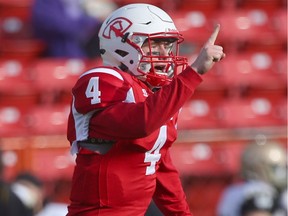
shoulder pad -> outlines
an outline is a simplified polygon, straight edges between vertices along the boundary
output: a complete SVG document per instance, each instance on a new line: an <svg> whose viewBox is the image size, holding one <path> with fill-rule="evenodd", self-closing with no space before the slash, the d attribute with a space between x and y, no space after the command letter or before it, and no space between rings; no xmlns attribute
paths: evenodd
<svg viewBox="0 0 288 216"><path fill-rule="evenodd" d="M74 87L72 91L74 98L74 105L77 111L81 113L86 113L96 109L104 108L115 103L124 101L127 95L127 93L131 87L130 83L127 79L127 74L131 79L131 75L111 68L105 67L101 67L92 69L82 74Z"/></svg>

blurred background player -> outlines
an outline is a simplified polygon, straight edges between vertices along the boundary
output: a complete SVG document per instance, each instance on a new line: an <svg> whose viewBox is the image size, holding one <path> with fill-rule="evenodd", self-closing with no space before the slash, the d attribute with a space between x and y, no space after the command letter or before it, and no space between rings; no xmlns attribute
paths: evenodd
<svg viewBox="0 0 288 216"><path fill-rule="evenodd" d="M71 181L65 178L57 178L59 179L55 179L55 181L52 187L52 191L50 195L47 198L42 209L35 215L37 216L65 216L68 212L67 208L69 201L69 192L71 189Z"/></svg>
<svg viewBox="0 0 288 216"><path fill-rule="evenodd" d="M15 178L11 184L11 189L13 192L17 197L22 204L22 208L19 208L19 211L20 215L27 216L34 215L42 209L43 205L44 194L43 191L43 184L40 179L36 176L29 172L20 172Z"/></svg>
<svg viewBox="0 0 288 216"><path fill-rule="evenodd" d="M224 192L218 207L218 216L240 216L240 210L244 200L246 200L250 197L254 197L261 193L265 197L270 197L277 200L277 205L273 208L276 208L275 212L279 215L287 215L287 155L285 150L278 142L266 142L262 144L255 143L247 145L242 154L241 161L241 172L244 182L229 186ZM253 200L257 202L257 199Z"/></svg>
<svg viewBox="0 0 288 216"><path fill-rule="evenodd" d="M245 198L245 199L240 207L240 215L243 216L278 216L282 215L284 216L286 214L278 214L277 211L277 201L276 197L263 193L260 192L256 194L252 194L252 196Z"/></svg>
<svg viewBox="0 0 288 216"><path fill-rule="evenodd" d="M42 182L34 175L28 172L20 172L11 183L4 180L3 175L5 167L2 160L2 151L0 148L0 212L1 216L33 216L42 208L43 200L43 190L42 186L43 186Z"/></svg>
<svg viewBox="0 0 288 216"><path fill-rule="evenodd" d="M20 173L16 178L11 184L1 181L0 184L0 208L1 216L34 216L37 212L41 210L43 202L43 196L42 183L33 175L29 173Z"/></svg>

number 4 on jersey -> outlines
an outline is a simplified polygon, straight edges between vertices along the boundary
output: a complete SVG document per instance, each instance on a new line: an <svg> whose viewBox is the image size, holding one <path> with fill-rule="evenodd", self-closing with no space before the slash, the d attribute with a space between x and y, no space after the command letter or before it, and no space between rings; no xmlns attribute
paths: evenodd
<svg viewBox="0 0 288 216"><path fill-rule="evenodd" d="M89 81L88 85L85 92L87 98L91 98L91 104L96 104L101 102L101 97L100 99L101 93L101 91L99 89L99 77L92 77Z"/></svg>
<svg viewBox="0 0 288 216"><path fill-rule="evenodd" d="M145 153L145 157L144 162L146 163L150 163L150 165L146 167L146 175L151 175L155 173L156 169L156 163L160 160L161 156L160 151L167 139L167 126L165 125L161 127L160 130L158 137L154 145L151 150L150 150Z"/></svg>

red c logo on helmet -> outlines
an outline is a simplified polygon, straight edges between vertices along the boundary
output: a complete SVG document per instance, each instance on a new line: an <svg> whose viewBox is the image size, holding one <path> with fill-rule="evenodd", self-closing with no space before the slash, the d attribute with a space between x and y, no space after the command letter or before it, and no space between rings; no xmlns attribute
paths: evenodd
<svg viewBox="0 0 288 216"><path fill-rule="evenodd" d="M105 28L102 35L103 35L103 37L107 39L111 39L111 38L113 34L114 33L116 37L120 37L129 29L132 24L133 23L129 20L123 17L119 17L111 21Z"/></svg>

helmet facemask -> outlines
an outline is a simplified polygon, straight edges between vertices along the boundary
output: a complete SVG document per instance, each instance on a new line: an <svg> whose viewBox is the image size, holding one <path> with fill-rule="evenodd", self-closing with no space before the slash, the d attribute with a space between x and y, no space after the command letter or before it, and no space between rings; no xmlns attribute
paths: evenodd
<svg viewBox="0 0 288 216"><path fill-rule="evenodd" d="M184 39L177 33L173 34L169 33L159 33L151 35L146 35L134 33L131 39L134 43L141 47L139 55L139 62L137 70L141 75L137 77L148 84L151 88L160 87L167 84L171 81L173 77L179 73L178 71L183 71L187 64L187 58L178 56L179 50L179 45Z"/></svg>

